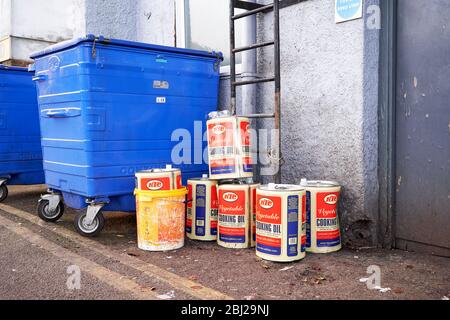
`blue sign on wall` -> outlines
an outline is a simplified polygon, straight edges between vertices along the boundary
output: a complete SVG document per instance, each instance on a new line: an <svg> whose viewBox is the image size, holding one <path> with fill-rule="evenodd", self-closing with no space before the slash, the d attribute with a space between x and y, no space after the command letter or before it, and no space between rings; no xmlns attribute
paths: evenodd
<svg viewBox="0 0 450 320"><path fill-rule="evenodd" d="M362 18L363 6L362 0L335 0L335 22L338 23L356 19Z"/></svg>

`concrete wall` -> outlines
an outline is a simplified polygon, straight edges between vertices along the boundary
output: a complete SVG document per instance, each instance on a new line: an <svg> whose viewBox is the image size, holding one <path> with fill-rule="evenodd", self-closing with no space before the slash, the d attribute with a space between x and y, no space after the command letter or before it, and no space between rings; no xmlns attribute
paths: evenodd
<svg viewBox="0 0 450 320"><path fill-rule="evenodd" d="M285 161L282 172L282 178L285 183L297 183L303 177L314 179L337 180L343 185L343 190L340 214L347 244L357 246L373 245L376 241L376 225L378 217L377 136L378 72L378 31L366 29L364 19L356 20L340 24L334 23L334 1L310 0L281 10L281 66L282 88L282 155ZM258 85L258 112L265 113L273 111L273 84ZM260 50L258 70L263 76L269 76L273 69L271 49ZM261 41L272 39L272 13L260 19L258 27ZM271 127L272 121L266 120L259 123L259 127ZM365 1L366 7L378 1Z"/></svg>
<svg viewBox="0 0 450 320"><path fill-rule="evenodd" d="M175 46L175 2L171 0L138 0L137 7L137 20L138 40L144 42L170 46Z"/></svg>
<svg viewBox="0 0 450 320"><path fill-rule="evenodd" d="M82 36L89 34L102 35L106 37L151 43L171 46L175 46L175 2L171 0L72 0L78 2L79 11L74 14L74 27L76 36Z"/></svg>
<svg viewBox="0 0 450 320"><path fill-rule="evenodd" d="M132 40L134 41L138 40L137 33L137 26L136 17L137 9L135 0L85 0L86 33L91 33L97 35L102 35L106 37Z"/></svg>

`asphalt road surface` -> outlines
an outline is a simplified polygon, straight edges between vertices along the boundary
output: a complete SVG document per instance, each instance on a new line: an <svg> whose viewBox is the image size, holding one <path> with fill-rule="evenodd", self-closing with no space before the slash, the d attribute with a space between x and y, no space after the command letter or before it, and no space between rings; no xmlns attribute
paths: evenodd
<svg viewBox="0 0 450 320"><path fill-rule="evenodd" d="M233 250L222 248L213 243L204 243L187 240L184 248L169 252L145 252L137 248L135 218L133 214L115 213L105 213L107 221L103 234L93 239L83 238L76 233L72 224L75 211L67 209L63 218L56 224L46 223L37 218L36 207L40 194L45 193L45 186L11 187L8 200L0 204L0 299L162 299L244 299L248 300L273 299L448 299L450 295L450 259L446 258L392 250L369 249L356 251L345 249L340 252L327 255L309 255L298 263L281 264L264 261L256 257L253 250ZM381 289L370 289L361 279L370 277L366 270L373 265L380 270Z"/></svg>

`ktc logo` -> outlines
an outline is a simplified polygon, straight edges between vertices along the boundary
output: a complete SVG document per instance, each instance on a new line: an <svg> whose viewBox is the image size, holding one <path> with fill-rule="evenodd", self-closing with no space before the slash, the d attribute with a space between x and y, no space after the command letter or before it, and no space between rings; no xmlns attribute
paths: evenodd
<svg viewBox="0 0 450 320"><path fill-rule="evenodd" d="M216 125L212 128L212 132L216 135L220 135L224 133L226 130L225 126L224 126L220 124L217 124L219 125Z"/></svg>
<svg viewBox="0 0 450 320"><path fill-rule="evenodd" d="M329 195L324 198L324 202L327 204L332 205L336 204L338 202L338 198L337 195L333 194L331 194Z"/></svg>
<svg viewBox="0 0 450 320"><path fill-rule="evenodd" d="M232 192L227 192L225 193L224 193L222 197L224 201L229 202L236 202L234 201L238 200L238 195L236 193Z"/></svg>
<svg viewBox="0 0 450 320"><path fill-rule="evenodd" d="M163 186L163 182L162 182L159 180L152 180L147 183L147 188L150 190L160 190Z"/></svg>
<svg viewBox="0 0 450 320"><path fill-rule="evenodd" d="M262 198L259 200L259 204L262 208L267 209L269 209L273 207L274 204L273 201L267 198Z"/></svg>

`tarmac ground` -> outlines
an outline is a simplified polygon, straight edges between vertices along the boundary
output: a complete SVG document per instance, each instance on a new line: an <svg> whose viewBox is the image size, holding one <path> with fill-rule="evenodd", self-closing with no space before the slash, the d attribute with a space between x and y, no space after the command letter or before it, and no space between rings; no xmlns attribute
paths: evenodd
<svg viewBox="0 0 450 320"><path fill-rule="evenodd" d="M274 299L361 299L366 300L389 299L419 299L446 300L450 298L450 258L394 250L372 249L355 250L345 249L339 252L325 255L309 254L300 262L284 264L265 261L257 258L253 249L239 250L225 249L214 243L197 242L187 239L183 249L167 252L146 252L137 248L135 215L131 213L105 213L106 224L102 233L96 238L82 238L75 230L72 222L76 211L66 208L65 215L55 224L42 222L37 216L36 209L39 196L46 192L45 186L9 186L9 196L0 206L0 299L111 299L116 300L139 299L165 300L212 299L216 300L231 299L247 300ZM373 283L373 271L378 269L380 277L379 289L369 288L368 283Z"/></svg>

